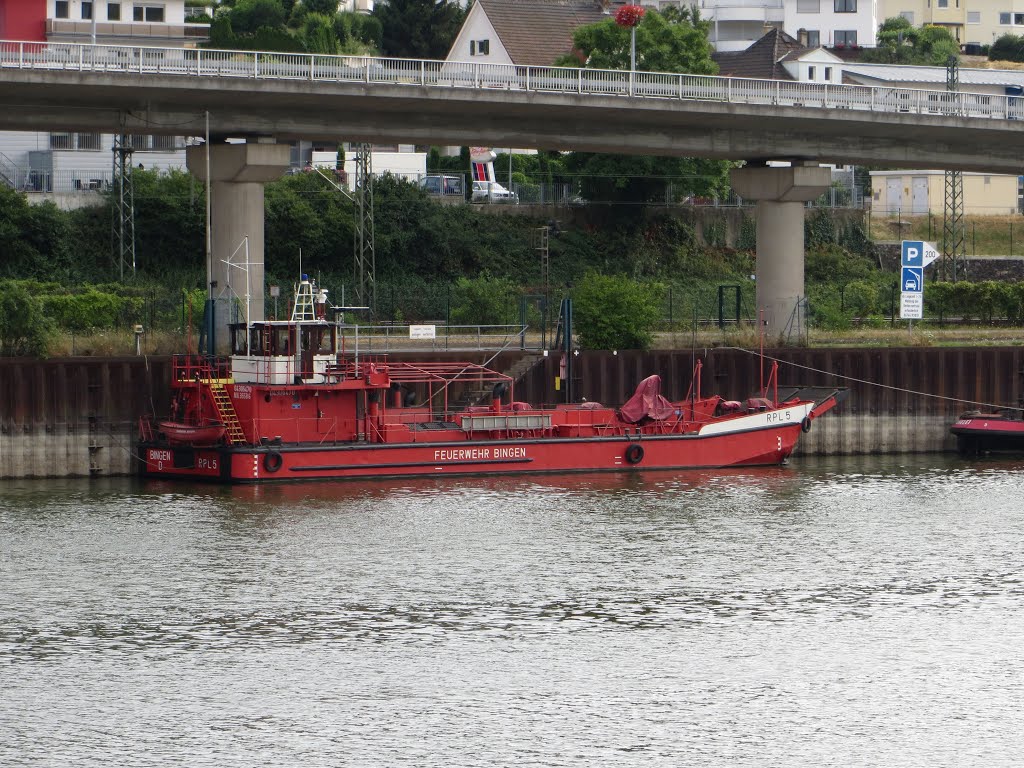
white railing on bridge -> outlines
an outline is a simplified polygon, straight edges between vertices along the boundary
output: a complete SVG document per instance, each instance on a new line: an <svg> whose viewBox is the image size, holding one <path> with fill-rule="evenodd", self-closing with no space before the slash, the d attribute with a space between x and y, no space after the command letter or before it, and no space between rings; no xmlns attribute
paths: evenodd
<svg viewBox="0 0 1024 768"><path fill-rule="evenodd" d="M262 80L301 80L323 82L350 82L443 88L499 89L530 92L684 100L897 113L1001 119L1024 119L1024 97L939 90L749 79L699 75L437 61L330 55L79 44L0 41L0 68L160 75L199 78L244 78Z"/></svg>

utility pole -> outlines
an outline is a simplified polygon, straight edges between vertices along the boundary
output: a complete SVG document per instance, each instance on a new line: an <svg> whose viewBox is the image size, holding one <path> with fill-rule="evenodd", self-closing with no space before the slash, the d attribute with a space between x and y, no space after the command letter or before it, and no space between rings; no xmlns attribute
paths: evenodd
<svg viewBox="0 0 1024 768"><path fill-rule="evenodd" d="M119 279L123 281L126 267L130 269L134 277L136 266L133 174L133 149L130 135L120 133L114 135L112 180L114 197L114 216L112 222L112 248L115 265L118 269Z"/></svg>
<svg viewBox="0 0 1024 768"><path fill-rule="evenodd" d="M369 307L372 316L375 312L375 246L373 184L371 144L364 143L356 145L354 190L355 194L355 216L354 275L357 305Z"/></svg>
<svg viewBox="0 0 1024 768"><path fill-rule="evenodd" d="M962 172L958 170L946 170L944 180L944 206L942 251L943 255L941 275L942 279L957 282L960 263L966 256L966 235L964 217L963 182ZM952 94L951 102L959 89L958 57L952 54L947 61L946 89Z"/></svg>

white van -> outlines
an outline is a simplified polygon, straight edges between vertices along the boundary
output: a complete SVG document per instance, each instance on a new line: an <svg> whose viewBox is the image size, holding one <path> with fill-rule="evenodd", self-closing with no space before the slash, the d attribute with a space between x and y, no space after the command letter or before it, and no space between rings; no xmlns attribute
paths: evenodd
<svg viewBox="0 0 1024 768"><path fill-rule="evenodd" d="M496 182L474 181L472 189L471 202L478 202L509 203L516 204L520 202L517 194L509 191L500 184Z"/></svg>

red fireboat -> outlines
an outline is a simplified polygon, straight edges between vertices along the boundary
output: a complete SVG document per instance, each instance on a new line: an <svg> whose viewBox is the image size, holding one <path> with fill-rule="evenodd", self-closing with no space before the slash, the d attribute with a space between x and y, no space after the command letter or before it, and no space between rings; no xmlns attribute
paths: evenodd
<svg viewBox="0 0 1024 768"><path fill-rule="evenodd" d="M174 357L170 414L166 419L146 418L140 424L139 471L145 477L199 479L233 483L297 480L558 472L629 471L783 464L814 420L846 398L845 388L779 388L776 363L759 395L740 402L701 393L699 360L686 398L673 402L661 395L659 376L644 378L631 398L619 408L589 402L541 408L516 400L512 378L474 363L404 363L345 349L347 336L339 315L334 321L326 320L308 279L298 285L291 321L261 321L231 326L233 354L225 359L188 355ZM484 391L489 404L455 406L461 395Z"/></svg>

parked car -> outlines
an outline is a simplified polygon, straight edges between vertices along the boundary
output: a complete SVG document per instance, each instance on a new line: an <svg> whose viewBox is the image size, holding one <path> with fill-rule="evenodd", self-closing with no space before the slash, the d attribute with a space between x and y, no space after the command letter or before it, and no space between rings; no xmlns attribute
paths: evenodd
<svg viewBox="0 0 1024 768"><path fill-rule="evenodd" d="M463 177L455 175L446 175L432 174L424 176L420 179L420 187L425 190L428 194L442 196L463 196Z"/></svg>
<svg viewBox="0 0 1024 768"><path fill-rule="evenodd" d="M483 202L506 203L519 204L519 199L518 194L509 191L497 182L475 181L473 183L471 199L472 202Z"/></svg>

